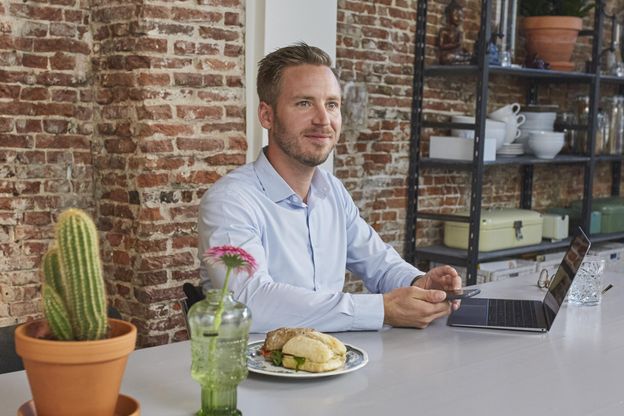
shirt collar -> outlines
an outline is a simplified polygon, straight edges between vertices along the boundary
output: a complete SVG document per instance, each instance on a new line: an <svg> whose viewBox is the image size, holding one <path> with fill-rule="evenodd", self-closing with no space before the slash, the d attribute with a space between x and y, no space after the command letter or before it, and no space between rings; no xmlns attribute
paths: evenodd
<svg viewBox="0 0 624 416"><path fill-rule="evenodd" d="M258 179L264 191L271 200L275 202L280 202L296 194L274 168L268 160L265 154L265 149L262 149L258 157L253 165ZM329 184L318 166L315 170L311 183L311 188L310 193L315 193L319 198L324 198L329 191Z"/></svg>

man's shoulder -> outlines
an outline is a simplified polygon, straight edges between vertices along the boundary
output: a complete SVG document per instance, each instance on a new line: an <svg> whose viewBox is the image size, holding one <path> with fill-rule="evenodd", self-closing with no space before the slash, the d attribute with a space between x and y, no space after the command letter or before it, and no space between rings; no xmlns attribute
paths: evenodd
<svg viewBox="0 0 624 416"><path fill-rule="evenodd" d="M257 192L261 192L261 186L255 173L253 163L248 163L235 169L219 179L207 190L202 199L213 198L217 198L226 193L230 197L234 195L240 195L249 194Z"/></svg>

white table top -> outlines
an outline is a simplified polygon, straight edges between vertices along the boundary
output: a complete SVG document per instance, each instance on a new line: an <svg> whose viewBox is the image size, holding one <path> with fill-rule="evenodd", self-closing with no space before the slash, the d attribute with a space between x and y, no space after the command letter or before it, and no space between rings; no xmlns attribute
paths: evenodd
<svg viewBox="0 0 624 416"><path fill-rule="evenodd" d="M285 379L251 374L239 387L239 408L245 416L339 415L358 416L391 414L436 415L624 415L624 285L619 274L610 273L605 276L605 282L614 284L599 306L581 307L564 304L550 332L545 334L447 327L445 320L438 320L425 330L403 329L387 329L377 332L338 333L337 338L368 351L370 361L367 366L355 372L335 377L304 380ZM182 342L137 351L131 354L121 391L140 400L144 416L194 415L200 405L200 388L190 376L190 343ZM20 404L31 398L24 371L0 375L0 414L14 414ZM542 298L544 293L534 285L534 279L518 279L482 285L483 295L511 298ZM260 335L252 335L251 340L262 339Z"/></svg>

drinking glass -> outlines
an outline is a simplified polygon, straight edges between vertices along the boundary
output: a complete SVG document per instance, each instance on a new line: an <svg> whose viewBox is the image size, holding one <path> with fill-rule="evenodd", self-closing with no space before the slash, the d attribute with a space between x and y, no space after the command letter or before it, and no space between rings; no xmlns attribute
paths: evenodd
<svg viewBox="0 0 624 416"><path fill-rule="evenodd" d="M594 256L587 256L582 263L569 291L567 299L570 304L591 306L598 305L601 301L602 293L602 278L605 266L605 261L602 257Z"/></svg>
<svg viewBox="0 0 624 416"><path fill-rule="evenodd" d="M500 65L503 67L511 67L512 65L512 61L511 52L509 51L501 51L499 55Z"/></svg>

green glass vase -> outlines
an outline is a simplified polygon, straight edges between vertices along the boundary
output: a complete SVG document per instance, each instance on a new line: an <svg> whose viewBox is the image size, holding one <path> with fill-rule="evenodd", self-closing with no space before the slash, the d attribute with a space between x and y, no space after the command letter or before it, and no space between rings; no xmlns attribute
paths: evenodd
<svg viewBox="0 0 624 416"><path fill-rule="evenodd" d="M231 292L225 292L215 289L205 290L206 298L192 306L188 313L192 353L191 375L201 386L201 409L196 415L201 416L233 416L242 414L237 408L237 385L246 378L247 374L246 352L251 321L251 312L245 305L234 300Z"/></svg>

